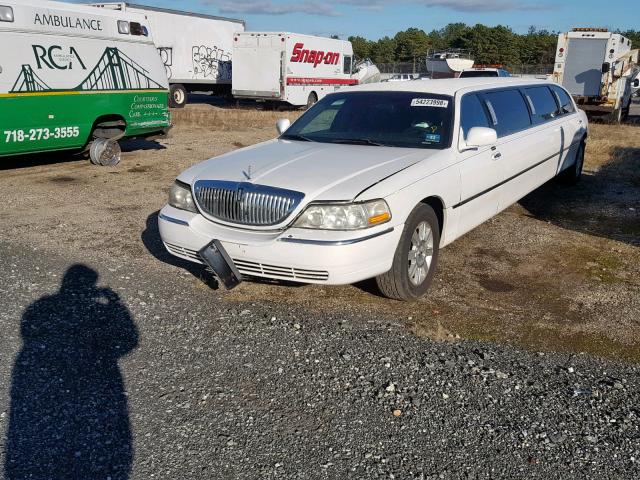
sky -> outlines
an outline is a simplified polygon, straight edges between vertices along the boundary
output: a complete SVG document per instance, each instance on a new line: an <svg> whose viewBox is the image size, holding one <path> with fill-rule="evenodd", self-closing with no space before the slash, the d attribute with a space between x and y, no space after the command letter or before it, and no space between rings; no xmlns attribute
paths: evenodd
<svg viewBox="0 0 640 480"><path fill-rule="evenodd" d="M605 27L614 30L640 29L640 12L637 0L617 0L615 12L607 11L604 0L402 0L396 1L380 0L224 0L130 0L134 3L241 19L246 20L247 30L256 31L287 31L325 36L336 35L345 38L351 35L360 35L370 40L392 35L413 26L428 31L441 28L451 22L478 23L492 26L500 24L508 26L522 34L531 26L554 31L566 31L574 27ZM75 3L86 3L86 0L75 0Z"/></svg>

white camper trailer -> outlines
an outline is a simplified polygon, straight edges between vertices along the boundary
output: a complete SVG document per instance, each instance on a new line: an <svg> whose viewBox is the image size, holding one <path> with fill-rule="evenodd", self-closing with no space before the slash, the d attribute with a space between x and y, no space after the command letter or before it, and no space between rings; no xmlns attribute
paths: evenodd
<svg viewBox="0 0 640 480"><path fill-rule="evenodd" d="M237 98L245 98L263 101L285 102L295 106L312 105L327 94L345 86L358 84L361 80L354 75L353 50L350 42L335 39L290 33L258 32L245 32L234 35L232 82L232 93Z"/></svg>
<svg viewBox="0 0 640 480"><path fill-rule="evenodd" d="M187 91L212 91L216 93L231 93L231 67L233 38L235 33L245 31L245 21L120 2L118 3L97 3L92 6L130 12L134 12L145 15L154 34L154 40L165 67L171 90L171 107L183 107L187 102Z"/></svg>

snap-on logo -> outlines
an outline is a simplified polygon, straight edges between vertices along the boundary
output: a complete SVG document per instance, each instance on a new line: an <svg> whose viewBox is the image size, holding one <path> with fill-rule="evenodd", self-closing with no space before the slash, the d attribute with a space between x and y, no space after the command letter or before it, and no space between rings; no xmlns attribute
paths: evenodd
<svg viewBox="0 0 640 480"><path fill-rule="evenodd" d="M334 65L338 65L340 58L340 53L336 52L328 52L304 49L304 43L295 43L293 50L293 54L290 60L292 62L310 63L314 64L314 68L316 68L318 64Z"/></svg>

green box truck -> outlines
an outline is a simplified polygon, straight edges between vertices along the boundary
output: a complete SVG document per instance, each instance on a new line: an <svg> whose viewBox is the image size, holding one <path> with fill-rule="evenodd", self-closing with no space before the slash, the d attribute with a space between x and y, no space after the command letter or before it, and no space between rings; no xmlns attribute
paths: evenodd
<svg viewBox="0 0 640 480"><path fill-rule="evenodd" d="M57 150L89 150L91 162L110 166L120 161L118 139L162 135L171 127L168 106L168 84L164 67L155 47L145 17L137 14L97 9L93 7L40 0L26 0L14 1L0 0L0 126L0 157Z"/></svg>

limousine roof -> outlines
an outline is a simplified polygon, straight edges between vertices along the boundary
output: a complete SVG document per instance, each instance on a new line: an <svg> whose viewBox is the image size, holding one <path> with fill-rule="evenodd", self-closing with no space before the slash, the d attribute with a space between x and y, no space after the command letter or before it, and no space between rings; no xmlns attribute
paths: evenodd
<svg viewBox="0 0 640 480"><path fill-rule="evenodd" d="M407 82L384 82L365 84L357 86L351 87L346 91L402 91L448 95L452 96L461 91L469 91L510 86L518 86L542 84L551 84L553 83L545 80L530 80L516 79L505 77L472 77L470 78L457 78L413 81Z"/></svg>

